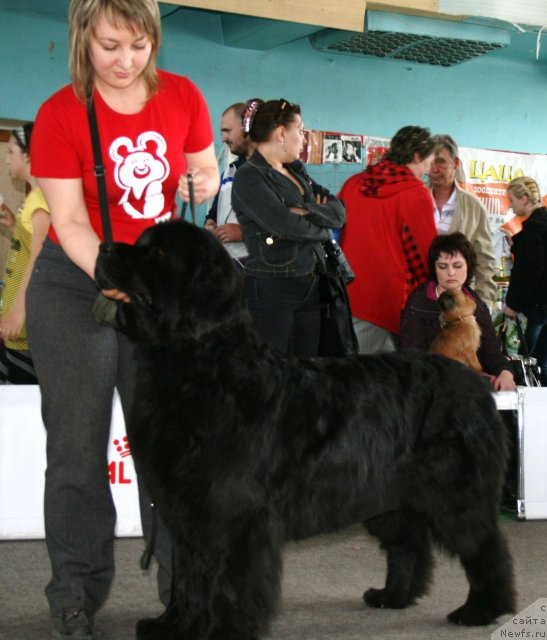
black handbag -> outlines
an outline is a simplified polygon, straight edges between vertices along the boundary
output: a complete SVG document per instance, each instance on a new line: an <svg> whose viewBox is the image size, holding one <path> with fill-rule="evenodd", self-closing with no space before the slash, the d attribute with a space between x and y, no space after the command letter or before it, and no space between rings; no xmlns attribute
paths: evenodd
<svg viewBox="0 0 547 640"><path fill-rule="evenodd" d="M325 255L325 271L321 273L319 286L321 305L321 325L319 351L319 356L346 356L358 354L358 343L353 325L351 309L346 284L353 279L354 275L343 253L331 234L331 239L323 244Z"/></svg>
<svg viewBox="0 0 547 640"><path fill-rule="evenodd" d="M516 325L520 346L521 354L507 354L505 335L507 324L506 320L500 328L499 334L502 344L502 349L506 357L510 360L515 382L517 386L536 387L541 387L541 370L537 363L536 358L530 356L520 321L517 315L514 319Z"/></svg>

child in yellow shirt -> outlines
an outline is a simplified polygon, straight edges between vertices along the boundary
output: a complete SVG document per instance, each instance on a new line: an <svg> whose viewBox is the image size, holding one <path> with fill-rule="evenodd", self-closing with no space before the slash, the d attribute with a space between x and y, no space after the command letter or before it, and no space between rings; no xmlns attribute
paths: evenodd
<svg viewBox="0 0 547 640"><path fill-rule="evenodd" d="M16 215L3 203L0 223L14 226L13 236L4 274L1 295L0 318L0 338L2 342L0 349L0 383L21 384L37 384L27 341L25 322L25 297L28 284L35 260L47 235L50 223L47 203L35 180L31 175L30 145L33 123L28 123L11 131L7 161L10 178L25 181L30 189L22 207Z"/></svg>

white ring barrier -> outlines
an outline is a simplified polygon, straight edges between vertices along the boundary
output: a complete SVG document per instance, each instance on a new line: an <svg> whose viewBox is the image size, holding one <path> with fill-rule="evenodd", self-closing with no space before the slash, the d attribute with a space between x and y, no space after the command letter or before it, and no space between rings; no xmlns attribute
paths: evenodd
<svg viewBox="0 0 547 640"><path fill-rule="evenodd" d="M41 417L39 386L31 385L0 385L0 539L29 539L44 538L43 503L44 477L46 466L46 433ZM117 513L116 536L142 536L135 469L125 434L125 426L119 398L115 393L113 404L113 412L108 454L108 464L112 493Z"/></svg>
<svg viewBox="0 0 547 640"><path fill-rule="evenodd" d="M43 508L44 475L46 466L46 435L41 416L39 387L0 385L0 539L35 539L44 537ZM519 388L519 392L503 392L494 394L498 410L514 410L520 408L521 487L523 491L519 504L524 508L521 517L547 519L547 467L545 461L547 447L547 389ZM142 536L135 469L125 434L125 427L119 399L115 393L113 404L113 414L108 456L108 462L112 492L117 512L116 536Z"/></svg>

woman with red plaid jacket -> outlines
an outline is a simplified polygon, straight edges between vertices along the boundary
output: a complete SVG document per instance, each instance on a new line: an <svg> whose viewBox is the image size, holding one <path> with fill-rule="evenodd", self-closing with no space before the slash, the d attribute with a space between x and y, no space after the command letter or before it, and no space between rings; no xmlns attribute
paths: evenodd
<svg viewBox="0 0 547 640"><path fill-rule="evenodd" d="M355 280L347 286L361 354L395 349L395 337L399 331L400 314L409 293L427 278L427 250L437 233L434 221L432 198L422 179L428 172L433 159L434 141L428 130L417 126L408 126L399 130L392 139L390 148L381 161L347 180L338 195L346 206L346 222L340 244L355 274Z"/></svg>

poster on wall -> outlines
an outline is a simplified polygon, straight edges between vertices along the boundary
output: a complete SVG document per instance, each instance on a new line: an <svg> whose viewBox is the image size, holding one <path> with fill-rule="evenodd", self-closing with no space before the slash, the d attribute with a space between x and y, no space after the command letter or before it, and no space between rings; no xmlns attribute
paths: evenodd
<svg viewBox="0 0 547 640"><path fill-rule="evenodd" d="M521 221L514 216L510 205L506 185L512 179L523 175L531 177L537 181L542 194L547 194L547 156L532 154L491 150L475 148L459 147L459 154L465 179L461 183L462 188L474 194L481 200L487 211L491 227L493 247L496 255L496 268L498 275L503 268L505 276L510 268L511 260L510 248L507 239L508 235L519 231Z"/></svg>
<svg viewBox="0 0 547 640"><path fill-rule="evenodd" d="M341 135L342 147L342 161L347 163L358 164L362 164L362 137L355 135Z"/></svg>
<svg viewBox="0 0 547 640"><path fill-rule="evenodd" d="M327 132L316 130L304 130L305 140L304 147L300 155L300 159L304 162L309 164L340 163L362 165L364 156L364 136L353 134L346 134L331 132Z"/></svg>
<svg viewBox="0 0 547 640"><path fill-rule="evenodd" d="M362 164L363 137L359 135L354 135L331 132L323 132L323 150L322 163L339 163Z"/></svg>
<svg viewBox="0 0 547 640"><path fill-rule="evenodd" d="M342 159L342 143L340 134L327 132L323 136L323 154L322 163L339 163Z"/></svg>
<svg viewBox="0 0 547 640"><path fill-rule="evenodd" d="M390 139L388 138L383 138L368 136L364 136L364 144L366 156L366 165L375 164L380 161L385 153L389 149Z"/></svg>
<svg viewBox="0 0 547 640"><path fill-rule="evenodd" d="M323 156L323 132L316 130L305 130L305 142L303 150L299 158L305 163L314 164L321 164Z"/></svg>

